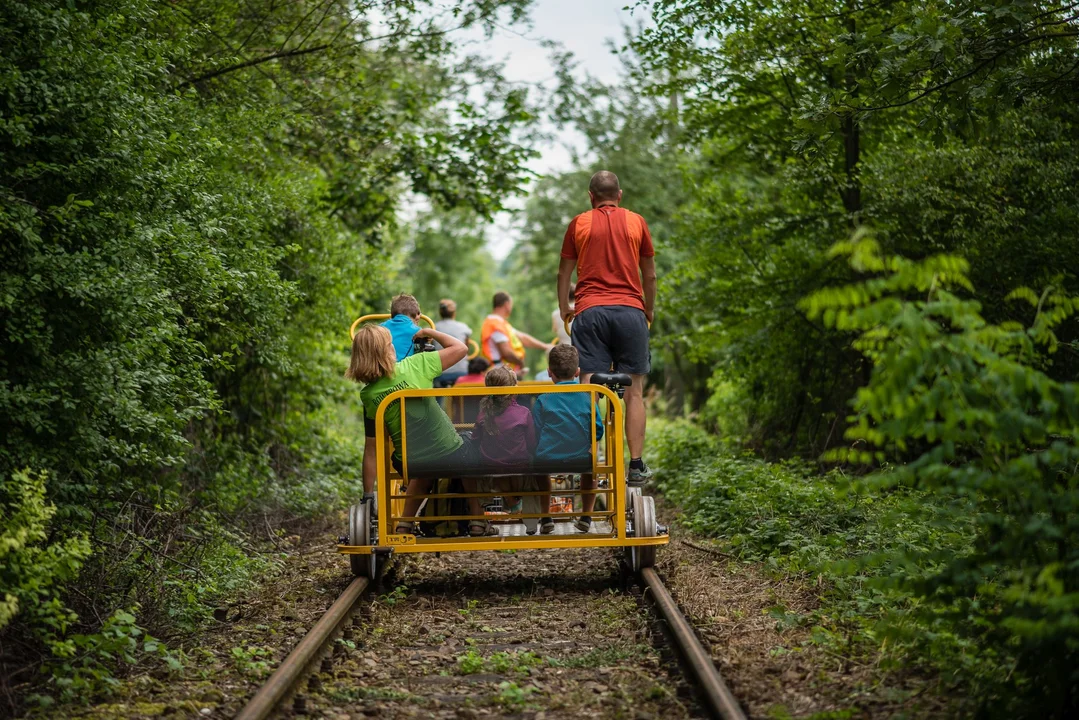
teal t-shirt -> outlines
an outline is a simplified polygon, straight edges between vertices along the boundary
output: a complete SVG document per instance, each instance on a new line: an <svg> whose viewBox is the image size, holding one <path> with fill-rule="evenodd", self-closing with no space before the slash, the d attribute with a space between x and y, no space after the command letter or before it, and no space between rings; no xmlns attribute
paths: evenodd
<svg viewBox="0 0 1079 720"><path fill-rule="evenodd" d="M406 436L409 464L421 465L435 461L456 451L464 443L450 420L434 398L406 398ZM388 394L405 389L430 389L434 381L443 372L440 355L434 351L415 354L396 363L394 374L367 385L360 391L366 417L373 421L380 403ZM394 444L394 455L400 460L401 436L400 402L393 402L386 410L384 418Z"/></svg>

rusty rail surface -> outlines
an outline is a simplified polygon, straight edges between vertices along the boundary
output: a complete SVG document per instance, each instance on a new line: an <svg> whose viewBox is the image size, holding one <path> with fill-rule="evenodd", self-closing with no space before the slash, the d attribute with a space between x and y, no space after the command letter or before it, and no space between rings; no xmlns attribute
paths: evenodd
<svg viewBox="0 0 1079 720"><path fill-rule="evenodd" d="M356 577L351 583L281 664L257 693L236 716L236 720L263 720L271 715L278 706L303 678L309 665L316 659L329 641L333 639L349 617L354 607L369 585L369 579Z"/></svg>
<svg viewBox="0 0 1079 720"><path fill-rule="evenodd" d="M712 715L723 720L747 720L741 707L720 676L709 654L703 647L686 619L654 569L646 568L640 571L640 579L666 622L676 644L698 685L701 697Z"/></svg>

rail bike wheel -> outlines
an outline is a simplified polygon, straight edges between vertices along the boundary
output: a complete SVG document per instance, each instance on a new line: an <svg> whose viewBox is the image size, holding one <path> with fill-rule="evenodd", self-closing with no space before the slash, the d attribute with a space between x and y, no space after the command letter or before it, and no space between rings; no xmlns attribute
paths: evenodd
<svg viewBox="0 0 1079 720"><path fill-rule="evenodd" d="M656 537L658 533L654 501L652 497L641 495L638 488L638 493L629 495L633 518L633 537ZM627 561L633 572L638 572L643 569L653 567L655 560L656 546L632 546L627 549Z"/></svg>
<svg viewBox="0 0 1079 720"><path fill-rule="evenodd" d="M364 546L371 545L371 532L372 526L370 514L372 503L368 502L361 502L350 507L349 518L349 545ZM356 576L374 579L378 573L378 557L373 553L369 555L349 554L351 572Z"/></svg>

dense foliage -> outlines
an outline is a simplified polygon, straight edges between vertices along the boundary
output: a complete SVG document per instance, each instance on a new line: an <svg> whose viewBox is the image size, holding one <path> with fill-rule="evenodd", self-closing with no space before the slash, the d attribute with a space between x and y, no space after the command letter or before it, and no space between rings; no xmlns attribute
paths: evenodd
<svg viewBox="0 0 1079 720"><path fill-rule="evenodd" d="M403 1L135 0L0 2L0 670L5 696L90 700L108 691L122 665L180 661L155 636L197 629L218 602L275 565L265 548L291 519L339 505L357 486L355 395L343 382L345 326L360 313L384 311L393 292L413 291L433 318L440 296L456 298L461 319L477 327L496 288L515 294L515 325L545 340L550 324L559 247L569 219L587 208L586 181L600 167L620 175L626 206L646 216L657 244L660 294L652 341L656 410L701 421L661 425L648 443L666 493L685 507L685 523L778 570L819 576L825 595L813 638L845 652L890 642L896 658L945 669L985 714L1068 716L1077 712L1079 627L1079 437L1079 241L1079 8L1073 3L997 0L926 3L644 0L650 19L618 49L625 77L605 86L557 51L556 86L540 102L459 44L457 30L479 32L524 19L528 0ZM583 140L570 171L532 180L513 250L499 267L482 242L505 229L507 200L525 188L539 108Z"/></svg>
<svg viewBox="0 0 1079 720"><path fill-rule="evenodd" d="M1079 268L1072 229L1079 212L1075 186L1079 173L1075 130L1079 105L1079 55L1074 5L1045 2L851 3L821 1L704 3L658 0L649 4L655 21L634 42L642 61L635 83L660 96L682 96L681 126L692 154L685 164L693 194L681 205L675 236L688 257L661 287L664 310L699 358L716 368L712 386L725 389L726 400L714 410L735 434L771 453L818 452L841 441L847 401L868 378L869 366L841 333L806 320L797 303L816 289L850 279L849 269L826 251L859 224L875 228L881 247L916 259L944 251L966 256L989 321L1019 320L1018 309L1003 300L1014 287L1043 288L1052 284L1073 295L1079 288ZM1075 377L1079 363L1072 354L1059 358L1051 372L1058 379ZM1075 323L1059 331L1065 343L1078 336Z"/></svg>
<svg viewBox="0 0 1079 720"><path fill-rule="evenodd" d="M1 653L6 698L14 685L87 700L101 690L116 662L86 666L106 657L131 662L158 645L119 647L141 633L137 626L192 628L209 615L213 602L270 561L246 548L250 520L264 537L288 513L316 510L355 490L357 432L341 425L335 404L343 395L343 330L354 316L381 304L390 292L381 279L395 234L398 199L407 191L488 216L520 185L526 149L515 136L530 117L522 90L508 88L493 68L456 52L452 30L519 20L527 3L502 0L452 3L435 14L426 3L246 2L159 3L142 0L0 3L0 425L0 478L4 543Z"/></svg>

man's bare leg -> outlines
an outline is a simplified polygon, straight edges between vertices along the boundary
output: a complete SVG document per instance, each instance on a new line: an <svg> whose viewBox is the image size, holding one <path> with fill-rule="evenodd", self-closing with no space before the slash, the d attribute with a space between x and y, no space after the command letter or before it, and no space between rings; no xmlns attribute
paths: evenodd
<svg viewBox="0 0 1079 720"><path fill-rule="evenodd" d="M625 389L624 398L626 409L626 437L630 453L630 458L641 458L643 451L646 427L646 415L643 397L647 376L643 374L635 374L630 376L632 380L632 385ZM580 383L588 384L593 373L582 373Z"/></svg>
<svg viewBox="0 0 1079 720"><path fill-rule="evenodd" d="M632 385L625 391L626 417L626 435L631 459L642 457L646 428L646 413L643 398L645 384L647 380L647 375L631 375Z"/></svg>

